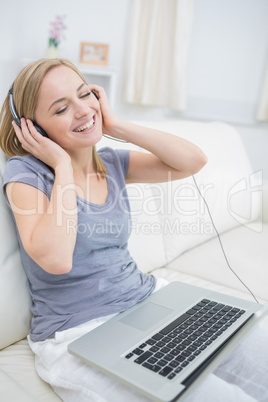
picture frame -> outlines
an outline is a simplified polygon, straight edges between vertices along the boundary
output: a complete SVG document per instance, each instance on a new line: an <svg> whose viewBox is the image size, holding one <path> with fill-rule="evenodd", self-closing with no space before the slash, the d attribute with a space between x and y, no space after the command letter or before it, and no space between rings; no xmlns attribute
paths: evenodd
<svg viewBox="0 0 268 402"><path fill-rule="evenodd" d="M85 42L82 42L80 48L80 63L84 64L101 65L103 66L108 64L108 58L109 46L106 44L101 44Z"/></svg>

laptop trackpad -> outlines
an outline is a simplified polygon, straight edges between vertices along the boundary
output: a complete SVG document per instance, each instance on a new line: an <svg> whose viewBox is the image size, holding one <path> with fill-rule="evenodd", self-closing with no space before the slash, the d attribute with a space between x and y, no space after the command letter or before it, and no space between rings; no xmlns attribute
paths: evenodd
<svg viewBox="0 0 268 402"><path fill-rule="evenodd" d="M148 303L135 310L119 320L120 321L137 329L144 331L148 329L166 316L173 311L173 310L163 306L154 303L148 302Z"/></svg>

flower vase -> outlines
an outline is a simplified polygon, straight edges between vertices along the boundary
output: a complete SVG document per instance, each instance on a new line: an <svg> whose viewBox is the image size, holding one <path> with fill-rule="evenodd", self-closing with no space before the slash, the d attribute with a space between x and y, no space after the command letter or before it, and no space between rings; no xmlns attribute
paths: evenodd
<svg viewBox="0 0 268 402"><path fill-rule="evenodd" d="M53 46L49 46L46 51L46 57L50 59L55 58L57 58L59 55L59 51L58 47Z"/></svg>

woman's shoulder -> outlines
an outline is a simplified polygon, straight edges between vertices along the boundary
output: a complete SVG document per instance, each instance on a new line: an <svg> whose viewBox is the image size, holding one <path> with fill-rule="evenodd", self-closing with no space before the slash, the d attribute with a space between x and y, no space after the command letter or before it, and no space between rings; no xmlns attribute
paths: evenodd
<svg viewBox="0 0 268 402"><path fill-rule="evenodd" d="M126 175L128 167L129 161L129 152L131 151L124 149L114 149L109 147L105 147L98 150L98 153L100 157L105 165L108 171L114 170L118 173L118 169L123 170L124 174L125 175Z"/></svg>
<svg viewBox="0 0 268 402"><path fill-rule="evenodd" d="M129 154L129 150L123 149L117 149L109 147L103 147L98 150L98 153L101 158L105 158L109 160L117 159L123 157L123 155L127 155Z"/></svg>
<svg viewBox="0 0 268 402"><path fill-rule="evenodd" d="M14 156L9 158L6 164L6 167L5 172L12 172L17 173L28 170L33 171L37 173L52 173L48 166L46 165L38 159L31 155L27 155L23 156Z"/></svg>
<svg viewBox="0 0 268 402"><path fill-rule="evenodd" d="M4 174L3 187L10 182L20 182L25 184L29 184L41 190L47 194L49 194L54 181L55 177L49 167L35 157L31 155L24 156L18 156L10 157L7 161Z"/></svg>

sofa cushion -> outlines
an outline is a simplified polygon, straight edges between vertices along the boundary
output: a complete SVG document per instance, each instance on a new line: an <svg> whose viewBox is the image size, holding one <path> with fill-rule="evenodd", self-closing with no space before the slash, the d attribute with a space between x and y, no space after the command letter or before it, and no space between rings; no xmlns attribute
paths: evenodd
<svg viewBox="0 0 268 402"><path fill-rule="evenodd" d="M208 279L204 279L197 276L194 276L187 273L183 273L178 270L177 267L172 265L171 267L165 267L154 270L153 273L157 278L163 278L170 282L177 281L185 283L190 285L197 286L203 288L207 290L215 291L220 293L227 294L231 296L249 300L250 298L243 292L235 289L231 289L221 284L212 281Z"/></svg>
<svg viewBox="0 0 268 402"><path fill-rule="evenodd" d="M259 232L246 227L240 226L221 234L221 241L230 266L260 302L268 302L268 293L267 289L268 279L268 271L267 267L268 255L267 241L268 235L268 224L261 222L262 230ZM191 277L222 287L225 293L229 293L233 291L239 292L241 297L254 301L253 297L228 266L219 243L218 238L214 238L196 247L187 252L183 253L180 257L175 259L166 266L166 269L176 273L185 274Z"/></svg>
<svg viewBox="0 0 268 402"><path fill-rule="evenodd" d="M15 225L10 210L5 201L2 191L2 176L5 165L5 156L0 149L0 184L1 188L0 195L0 242L1 246L0 261L0 310L1 324L0 349L5 347L25 337L29 333L30 319L30 298L26 284L26 277L22 266L16 234Z"/></svg>
<svg viewBox="0 0 268 402"><path fill-rule="evenodd" d="M165 256L164 244L161 229L161 224L159 215L155 213L157 207L154 198L151 187L147 184L132 184L127 186L131 210L131 234L128 245L130 253L136 262L139 268L144 272L149 272L158 267L165 265L166 261Z"/></svg>
<svg viewBox="0 0 268 402"><path fill-rule="evenodd" d="M0 351L0 365L2 372L0 370L0 401L11 401L18 402L23 401L28 402L32 401L45 402L59 402L61 400L54 392L50 386L40 378L36 372L34 365L34 355L28 344L27 340L24 339ZM1 398L2 384L2 380L7 381L9 386L6 388L6 392L3 394L3 398ZM25 399L22 399L23 395Z"/></svg>
<svg viewBox="0 0 268 402"><path fill-rule="evenodd" d="M23 388L17 383L8 375L4 372L5 371L0 370L0 385L1 383L0 392L0 400L2 401L17 402L17 401L24 402L35 402L36 400Z"/></svg>

